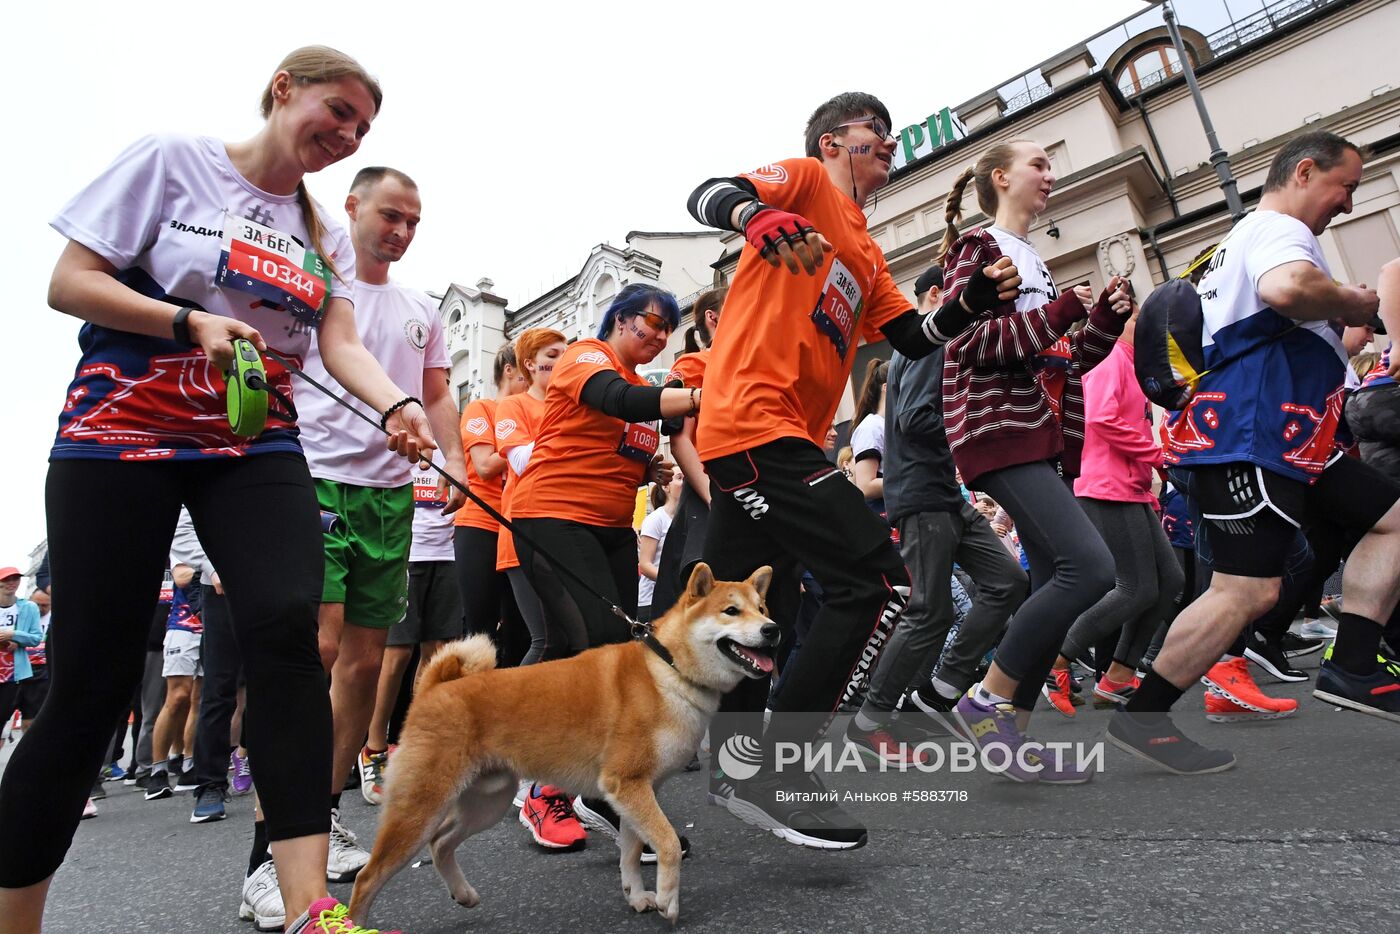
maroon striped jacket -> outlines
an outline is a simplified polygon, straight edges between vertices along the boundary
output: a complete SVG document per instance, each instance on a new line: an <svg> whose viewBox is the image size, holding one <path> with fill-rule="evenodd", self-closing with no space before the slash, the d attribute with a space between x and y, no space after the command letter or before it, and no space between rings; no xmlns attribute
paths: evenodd
<svg viewBox="0 0 1400 934"><path fill-rule="evenodd" d="M1125 323L1101 295L1085 327L1068 336L1072 354L1058 420L1032 366L1035 357L1053 346L1085 312L1082 304L1071 290L1045 306L1019 314L1012 301L984 314L946 346L943 380L945 429L956 463L967 485L987 471L1059 456L1065 477L1078 477L1085 424L1082 376L1109 355ZM1002 257L994 236L979 228L962 235L948 252L944 264L948 300L956 298L975 270Z"/></svg>

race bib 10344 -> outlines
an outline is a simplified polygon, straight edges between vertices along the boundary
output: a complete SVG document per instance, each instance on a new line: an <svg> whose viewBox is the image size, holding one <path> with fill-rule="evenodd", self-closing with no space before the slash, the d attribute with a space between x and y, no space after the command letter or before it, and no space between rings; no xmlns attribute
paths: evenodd
<svg viewBox="0 0 1400 934"><path fill-rule="evenodd" d="M297 319L311 326L319 324L331 285L330 269L319 255L305 248L289 235L245 218L229 216L225 220L222 251L214 285L243 291L264 300L284 307Z"/></svg>

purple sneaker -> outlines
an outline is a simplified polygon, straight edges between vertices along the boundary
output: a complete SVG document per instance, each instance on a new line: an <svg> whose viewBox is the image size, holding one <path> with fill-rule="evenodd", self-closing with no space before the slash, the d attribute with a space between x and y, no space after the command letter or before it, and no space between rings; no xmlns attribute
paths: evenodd
<svg viewBox="0 0 1400 934"><path fill-rule="evenodd" d="M1028 743L1016 725L1014 707L1009 704L985 706L976 701L970 690L954 707L954 716L962 725L964 735L970 738L979 749L981 763L991 771L1017 782L1032 783L1040 781L1042 768L1038 745Z"/></svg>
<svg viewBox="0 0 1400 934"><path fill-rule="evenodd" d="M231 752L231 770L232 774L231 791L233 796L242 796L247 794L252 790L253 782L249 759L239 755L236 748Z"/></svg>
<svg viewBox="0 0 1400 934"><path fill-rule="evenodd" d="M1051 747L1027 735L1024 740L1031 746L1038 747L1035 756L1039 760L1042 767L1038 779L1040 783L1053 784L1078 784L1090 782L1094 775L1094 771L1079 764L1071 748ZM1031 759L1031 754L1027 752L1027 758Z"/></svg>

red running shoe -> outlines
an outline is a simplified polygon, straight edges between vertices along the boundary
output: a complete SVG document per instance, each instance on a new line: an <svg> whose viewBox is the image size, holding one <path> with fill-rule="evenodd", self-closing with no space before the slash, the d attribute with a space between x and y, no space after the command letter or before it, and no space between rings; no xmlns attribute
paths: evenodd
<svg viewBox="0 0 1400 934"><path fill-rule="evenodd" d="M527 795L519 815L519 822L529 830L536 844L550 850L574 850L583 847L587 838L587 832L576 816L569 795L555 786L541 786L534 784Z"/></svg>
<svg viewBox="0 0 1400 934"><path fill-rule="evenodd" d="M879 727L866 731L858 728L853 720L846 731L846 741L851 744L863 755L878 763L883 761L886 765L901 769L926 765L929 761L926 754L919 748L919 743L896 739L887 728Z"/></svg>
<svg viewBox="0 0 1400 934"><path fill-rule="evenodd" d="M1076 712L1073 700L1071 672L1067 669L1052 669L1050 674L1054 682L1054 687L1048 679L1042 687L1042 693L1050 703L1053 708L1065 717L1074 717Z"/></svg>
<svg viewBox="0 0 1400 934"><path fill-rule="evenodd" d="M1297 701L1290 699L1279 699L1270 697L1262 692L1249 673L1247 659L1241 657L1225 662L1218 662L1201 679L1211 693L1224 697L1238 706L1258 713L1273 714L1277 717L1288 716L1297 710Z"/></svg>
<svg viewBox="0 0 1400 934"><path fill-rule="evenodd" d="M1296 706L1281 712L1263 712L1239 705L1222 695L1208 691L1204 696L1204 704L1206 719L1212 722L1233 722L1280 719L1291 716L1296 710Z"/></svg>

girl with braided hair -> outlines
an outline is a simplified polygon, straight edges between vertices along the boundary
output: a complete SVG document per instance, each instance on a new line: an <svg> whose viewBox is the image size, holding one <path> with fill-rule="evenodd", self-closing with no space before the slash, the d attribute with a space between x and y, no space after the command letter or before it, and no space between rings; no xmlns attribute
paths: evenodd
<svg viewBox="0 0 1400 934"><path fill-rule="evenodd" d="M968 734L984 747L999 742L1012 752L1005 776L1023 782L1080 783L1092 777L1027 738L1023 730L1065 635L1075 620L1114 586L1113 557L1073 496L1070 484L1078 472L1084 425L1082 375L1108 356L1131 305L1121 280L1115 277L1094 303L1087 285L1061 294L1028 237L1031 223L1044 209L1056 178L1047 153L1034 142L1019 140L995 145L959 177L948 197L944 249L945 284L950 298L961 293L974 269L1008 255L1023 277L1017 298L995 306L947 344L943 378L946 429L955 460L968 487L992 496L1013 518L1029 559L1032 593L1013 618L986 677L959 702L954 711ZM970 182L991 225L960 234L957 228L964 191ZM1087 324L1071 333L1071 327L1088 316Z"/></svg>

